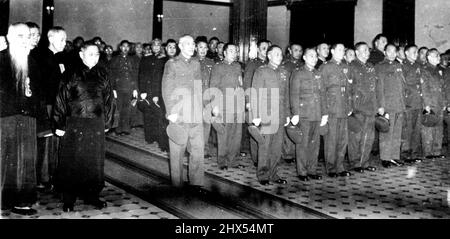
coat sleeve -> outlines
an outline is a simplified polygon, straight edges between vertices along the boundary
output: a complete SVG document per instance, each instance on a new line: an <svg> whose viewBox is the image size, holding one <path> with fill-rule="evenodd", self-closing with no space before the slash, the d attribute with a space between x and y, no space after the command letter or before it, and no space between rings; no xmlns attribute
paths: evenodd
<svg viewBox="0 0 450 239"><path fill-rule="evenodd" d="M294 71L290 78L290 84L289 95L292 115L298 115L300 114L299 110L300 100L300 84L301 84L300 80L300 76L301 72L299 71Z"/></svg>
<svg viewBox="0 0 450 239"><path fill-rule="evenodd" d="M139 64L138 83L138 88L140 93L147 93L149 96L150 94L151 93L146 91L149 90L145 86L146 79L145 74L145 61L147 61L143 58L140 62Z"/></svg>
<svg viewBox="0 0 450 239"><path fill-rule="evenodd" d="M113 113L113 94L112 90L111 83L108 77L108 74L105 74L104 86L102 94L103 95L104 109L104 113L105 129L108 129L112 127Z"/></svg>
<svg viewBox="0 0 450 239"><path fill-rule="evenodd" d="M323 89L323 96L321 104L322 115L328 115L329 113L328 106L328 102L327 91L329 87L329 78L328 80L329 74L327 73L327 69L323 63L319 68L319 70L318 71L322 81Z"/></svg>
<svg viewBox="0 0 450 239"><path fill-rule="evenodd" d="M430 82L429 78L431 77L430 73L427 71L423 71L421 75L421 84L422 92L423 104L424 108L427 106L432 106L432 100L433 96L432 95L433 93L431 89Z"/></svg>
<svg viewBox="0 0 450 239"><path fill-rule="evenodd" d="M65 126L67 116L68 116L70 110L68 105L70 100L70 91L72 83L71 82L73 81L68 80L63 83L59 89L56 99L52 114L54 123L56 129L64 130L66 125ZM70 78L75 77L75 74L71 74Z"/></svg>
<svg viewBox="0 0 450 239"><path fill-rule="evenodd" d="M115 75L113 70L115 66L116 62L115 64L117 58L113 57L106 67L108 78L109 79L111 83L111 87L113 90L117 90L116 82L113 76Z"/></svg>
<svg viewBox="0 0 450 239"><path fill-rule="evenodd" d="M284 87L283 91L284 93L283 98L284 100L283 104L284 108L284 118L292 116L291 115L290 108L290 97L289 95L290 81L289 81L291 73L290 71L287 71L287 80L283 81L284 82L283 87Z"/></svg>
<svg viewBox="0 0 450 239"><path fill-rule="evenodd" d="M251 110L250 119L261 118L260 109L260 105L262 101L268 102L267 100L269 92L266 92L266 94L261 94L260 96L259 90L265 87L265 77L264 69L261 68L256 70L254 75L253 76L251 87L255 89L256 91L256 95L250 95L251 97L250 105Z"/></svg>
<svg viewBox="0 0 450 239"><path fill-rule="evenodd" d="M384 88L384 83L383 74L381 74L381 72L380 67L377 67L375 68L377 77L376 82L376 95L378 107L379 108L383 107L383 109L385 105Z"/></svg>
<svg viewBox="0 0 450 239"><path fill-rule="evenodd" d="M173 92L176 88L177 83L175 77L176 77L175 72L174 64L173 60L169 60L165 65L162 82L162 94L165 104L166 108L167 116L171 114L172 107L176 104L176 99L172 99L171 97Z"/></svg>

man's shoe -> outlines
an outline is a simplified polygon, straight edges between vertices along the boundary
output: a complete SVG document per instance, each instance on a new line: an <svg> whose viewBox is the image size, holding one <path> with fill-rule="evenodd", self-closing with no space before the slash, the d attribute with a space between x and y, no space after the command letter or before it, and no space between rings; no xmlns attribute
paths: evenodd
<svg viewBox="0 0 450 239"><path fill-rule="evenodd" d="M74 205L71 203L64 203L63 208L63 212L68 212L66 213L74 211Z"/></svg>
<svg viewBox="0 0 450 239"><path fill-rule="evenodd" d="M332 178L337 178L338 176L338 174L336 173L328 173L328 176Z"/></svg>
<svg viewBox="0 0 450 239"><path fill-rule="evenodd" d="M439 154L441 155L434 155L434 158L442 159L445 158L445 155Z"/></svg>
<svg viewBox="0 0 450 239"><path fill-rule="evenodd" d="M260 184L264 186L269 185L269 180L263 180L258 182L260 183Z"/></svg>
<svg viewBox="0 0 450 239"><path fill-rule="evenodd" d="M207 192L202 186L198 185L190 185L188 186L188 190L189 190L193 193L197 194L206 195L207 193Z"/></svg>
<svg viewBox="0 0 450 239"><path fill-rule="evenodd" d="M361 167L356 167L352 170L359 173L364 173L364 169Z"/></svg>
<svg viewBox="0 0 450 239"><path fill-rule="evenodd" d="M309 180L308 176L299 175L297 176L299 180L305 182L309 181Z"/></svg>
<svg viewBox="0 0 450 239"><path fill-rule="evenodd" d="M337 174L341 177L350 177L351 175L351 173L347 171L343 171Z"/></svg>
<svg viewBox="0 0 450 239"><path fill-rule="evenodd" d="M211 158L211 155L210 154L206 154L205 153L204 158Z"/></svg>
<svg viewBox="0 0 450 239"><path fill-rule="evenodd" d="M382 160L381 163L383 167L388 168L395 166L397 165L393 164L390 160Z"/></svg>
<svg viewBox="0 0 450 239"><path fill-rule="evenodd" d="M11 210L12 213L28 216L36 214L37 212L36 210L31 208L32 207L13 207Z"/></svg>
<svg viewBox="0 0 450 239"><path fill-rule="evenodd" d="M397 165L395 166L403 166L404 164L404 163L397 159L392 159L391 162L393 162L393 163Z"/></svg>
<svg viewBox="0 0 450 239"><path fill-rule="evenodd" d="M377 170L376 167L369 166L363 169L369 171L373 172Z"/></svg>
<svg viewBox="0 0 450 239"><path fill-rule="evenodd" d="M225 165L223 166L219 166L219 169L222 170L227 170L228 168L229 167Z"/></svg>
<svg viewBox="0 0 450 239"><path fill-rule="evenodd" d="M322 176L315 174L308 174L308 178L310 178L314 180L321 180L322 178Z"/></svg>
<svg viewBox="0 0 450 239"><path fill-rule="evenodd" d="M287 181L283 179L276 179L278 180L274 181L275 183L280 184L287 184Z"/></svg>
<svg viewBox="0 0 450 239"><path fill-rule="evenodd" d="M429 159L434 159L434 156L432 155L428 155L424 158Z"/></svg>
<svg viewBox="0 0 450 239"><path fill-rule="evenodd" d="M98 209L101 209L107 207L107 203L106 202L101 200L97 198L96 199L90 200L85 201L86 204L88 204L92 205Z"/></svg>

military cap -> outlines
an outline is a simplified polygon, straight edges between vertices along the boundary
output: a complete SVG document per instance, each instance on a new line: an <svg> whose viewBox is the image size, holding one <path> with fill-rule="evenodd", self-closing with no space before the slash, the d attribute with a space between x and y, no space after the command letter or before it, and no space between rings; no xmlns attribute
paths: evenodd
<svg viewBox="0 0 450 239"><path fill-rule="evenodd" d="M429 114L426 110L423 110L422 125L424 125L426 127L435 127L439 122L439 116L435 114L433 110L430 110Z"/></svg>
<svg viewBox="0 0 450 239"><path fill-rule="evenodd" d="M176 124L171 123L167 126L166 130L168 137L174 142L179 145L183 145L187 143L188 137L187 131L182 127L181 126Z"/></svg>
<svg viewBox="0 0 450 239"><path fill-rule="evenodd" d="M285 127L286 128L286 132L289 138L296 144L300 144L301 142L302 137L302 133L299 126L300 126L299 124L295 125L291 124L293 123L288 123L290 124Z"/></svg>
<svg viewBox="0 0 450 239"><path fill-rule="evenodd" d="M375 126L376 130L383 133L387 133L389 131L390 125L389 119L388 119L385 117L386 113L383 115L377 114L375 118Z"/></svg>

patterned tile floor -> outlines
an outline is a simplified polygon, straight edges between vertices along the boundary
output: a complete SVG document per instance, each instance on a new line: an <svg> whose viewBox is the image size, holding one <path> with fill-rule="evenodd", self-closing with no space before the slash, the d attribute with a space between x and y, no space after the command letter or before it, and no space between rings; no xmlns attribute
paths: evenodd
<svg viewBox="0 0 450 239"><path fill-rule="evenodd" d="M450 162L449 158L429 160L413 165L386 169L379 166L377 172L355 173L349 178L331 178L324 176L322 180L305 182L299 181L296 177L296 168L294 163L288 164L281 160L279 174L288 181L288 185L272 185L262 186L256 181L255 167L248 157L242 158L243 169L230 169L223 171L218 169L215 156L205 160L205 171L212 173L241 184L250 186L254 188L311 208L336 218L348 219L355 218L387 219L392 218L404 219L409 218L428 218L433 219L450 218ZM154 152L167 158L167 153L159 152L156 144L145 144L142 130L138 129L128 136L110 136L123 142L132 145ZM324 164L319 162L319 171L323 176Z"/></svg>
<svg viewBox="0 0 450 239"><path fill-rule="evenodd" d="M98 210L92 206L83 204L83 201L77 200L74 208L75 212L66 213L62 211L62 204L59 195L48 193L39 193L39 202L32 207L38 211L37 215L29 216L24 216L12 213L8 210L2 210L0 218L5 219L175 219L176 217L145 201L135 196L130 194L108 183L101 193L101 198L106 200L108 206L104 209Z"/></svg>

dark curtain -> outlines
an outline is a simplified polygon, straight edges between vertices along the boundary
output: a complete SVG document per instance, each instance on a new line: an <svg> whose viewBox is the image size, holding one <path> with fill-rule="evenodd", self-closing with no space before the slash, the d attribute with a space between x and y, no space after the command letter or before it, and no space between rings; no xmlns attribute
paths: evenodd
<svg viewBox="0 0 450 239"><path fill-rule="evenodd" d="M9 23L9 0L0 0L0 35L6 35Z"/></svg>

